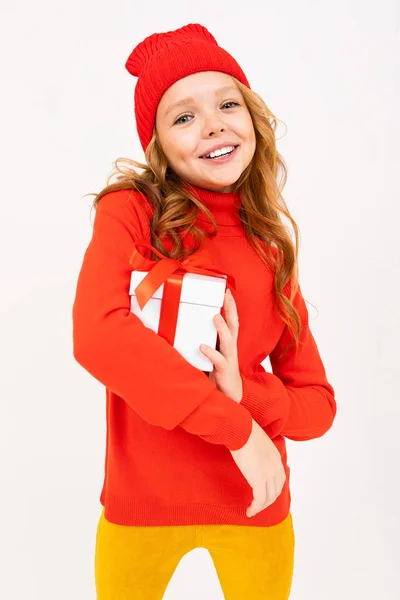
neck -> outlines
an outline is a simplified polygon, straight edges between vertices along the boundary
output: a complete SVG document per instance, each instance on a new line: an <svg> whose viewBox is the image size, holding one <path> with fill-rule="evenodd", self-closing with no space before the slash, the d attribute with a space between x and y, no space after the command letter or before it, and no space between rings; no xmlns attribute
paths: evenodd
<svg viewBox="0 0 400 600"><path fill-rule="evenodd" d="M212 214L215 220L218 225L235 226L241 226L241 222L239 216L239 210L241 201L239 192L221 192L199 187L185 182L184 187L202 202ZM211 223L204 213L200 213L198 219L201 223Z"/></svg>

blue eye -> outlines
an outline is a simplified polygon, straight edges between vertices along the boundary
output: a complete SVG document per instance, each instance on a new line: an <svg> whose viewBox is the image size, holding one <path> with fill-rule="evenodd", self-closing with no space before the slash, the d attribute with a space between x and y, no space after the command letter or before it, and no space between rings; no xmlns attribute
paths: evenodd
<svg viewBox="0 0 400 600"><path fill-rule="evenodd" d="M183 115L183 116L177 119L174 123L174 125L176 124L180 124L181 120L188 116L191 116L189 115Z"/></svg>
<svg viewBox="0 0 400 600"><path fill-rule="evenodd" d="M226 102L223 106L227 106L225 105L229 104L239 105L239 103L234 101L228 101L230 102Z"/></svg>
<svg viewBox="0 0 400 600"><path fill-rule="evenodd" d="M185 123L181 120L183 119L186 117L187 117L191 116L187 114L180 117L175 121L173 125ZM239 106L239 103L235 101L229 101L222 105L222 107L231 104L238 106Z"/></svg>

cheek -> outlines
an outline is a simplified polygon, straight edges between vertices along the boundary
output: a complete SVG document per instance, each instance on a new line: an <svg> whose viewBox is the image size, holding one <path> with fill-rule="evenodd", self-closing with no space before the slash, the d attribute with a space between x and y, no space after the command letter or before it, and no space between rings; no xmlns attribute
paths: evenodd
<svg viewBox="0 0 400 600"><path fill-rule="evenodd" d="M250 115L249 113L245 121L244 126L245 136L247 140L251 142L255 142L255 133L253 123Z"/></svg>
<svg viewBox="0 0 400 600"><path fill-rule="evenodd" d="M181 160L182 155L184 152L182 146L176 138L177 137L169 135L164 137L162 145L165 154L169 163L172 164L176 164L176 162Z"/></svg>
<svg viewBox="0 0 400 600"><path fill-rule="evenodd" d="M250 141L251 142L252 154L254 154L256 147L256 137L254 129L252 128L251 132L251 136Z"/></svg>
<svg viewBox="0 0 400 600"><path fill-rule="evenodd" d="M243 137L246 141L246 146L248 147L249 153L253 156L255 151L256 145L256 138L253 123L251 119L246 122L246 125L243 131Z"/></svg>
<svg viewBox="0 0 400 600"><path fill-rule="evenodd" d="M193 136L192 132L184 132L180 131L178 135L171 137L170 144L170 151L176 161L186 161L190 160L194 158L196 154L197 143Z"/></svg>

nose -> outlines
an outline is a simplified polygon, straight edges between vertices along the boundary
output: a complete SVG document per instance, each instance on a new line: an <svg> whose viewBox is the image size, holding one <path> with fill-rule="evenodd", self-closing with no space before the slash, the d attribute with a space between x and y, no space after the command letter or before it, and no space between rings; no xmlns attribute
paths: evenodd
<svg viewBox="0 0 400 600"><path fill-rule="evenodd" d="M220 114L216 113L213 113L205 118L202 132L204 137L215 135L216 132L221 132L225 130L225 124Z"/></svg>

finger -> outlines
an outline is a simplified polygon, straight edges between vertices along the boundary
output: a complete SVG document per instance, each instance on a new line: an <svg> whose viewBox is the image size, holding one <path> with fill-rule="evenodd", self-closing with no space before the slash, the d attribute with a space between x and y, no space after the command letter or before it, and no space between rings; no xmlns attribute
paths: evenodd
<svg viewBox="0 0 400 600"><path fill-rule="evenodd" d="M261 486L253 489L253 500L250 506L248 507L246 512L247 516L253 516L262 510L265 504L267 499L266 490L265 486Z"/></svg>
<svg viewBox="0 0 400 600"><path fill-rule="evenodd" d="M273 478L267 482L267 493L266 497L265 508L269 506L274 503L278 496L275 478Z"/></svg>
<svg viewBox="0 0 400 600"><path fill-rule="evenodd" d="M205 344L201 344L200 347L201 352L211 361L214 366L216 370L221 370L226 366L226 361L224 357L221 353Z"/></svg>
<svg viewBox="0 0 400 600"><path fill-rule="evenodd" d="M239 327L239 321L236 303L234 298L228 289L225 295L224 304L224 309L227 326L233 335L237 335Z"/></svg>
<svg viewBox="0 0 400 600"><path fill-rule="evenodd" d="M284 486L286 479L286 474L283 470L283 472L280 477L276 477L275 479L276 485L276 490L278 495L280 495Z"/></svg>
<svg viewBox="0 0 400 600"><path fill-rule="evenodd" d="M227 359L232 353L235 347L236 342L234 340L227 324L221 315L217 314L214 318L214 323L217 329L218 334L219 338L219 349Z"/></svg>
<svg viewBox="0 0 400 600"><path fill-rule="evenodd" d="M255 516L257 514L262 511L265 507L265 505L261 505L258 503L253 501L251 505L247 508L246 512L246 516L251 517Z"/></svg>

